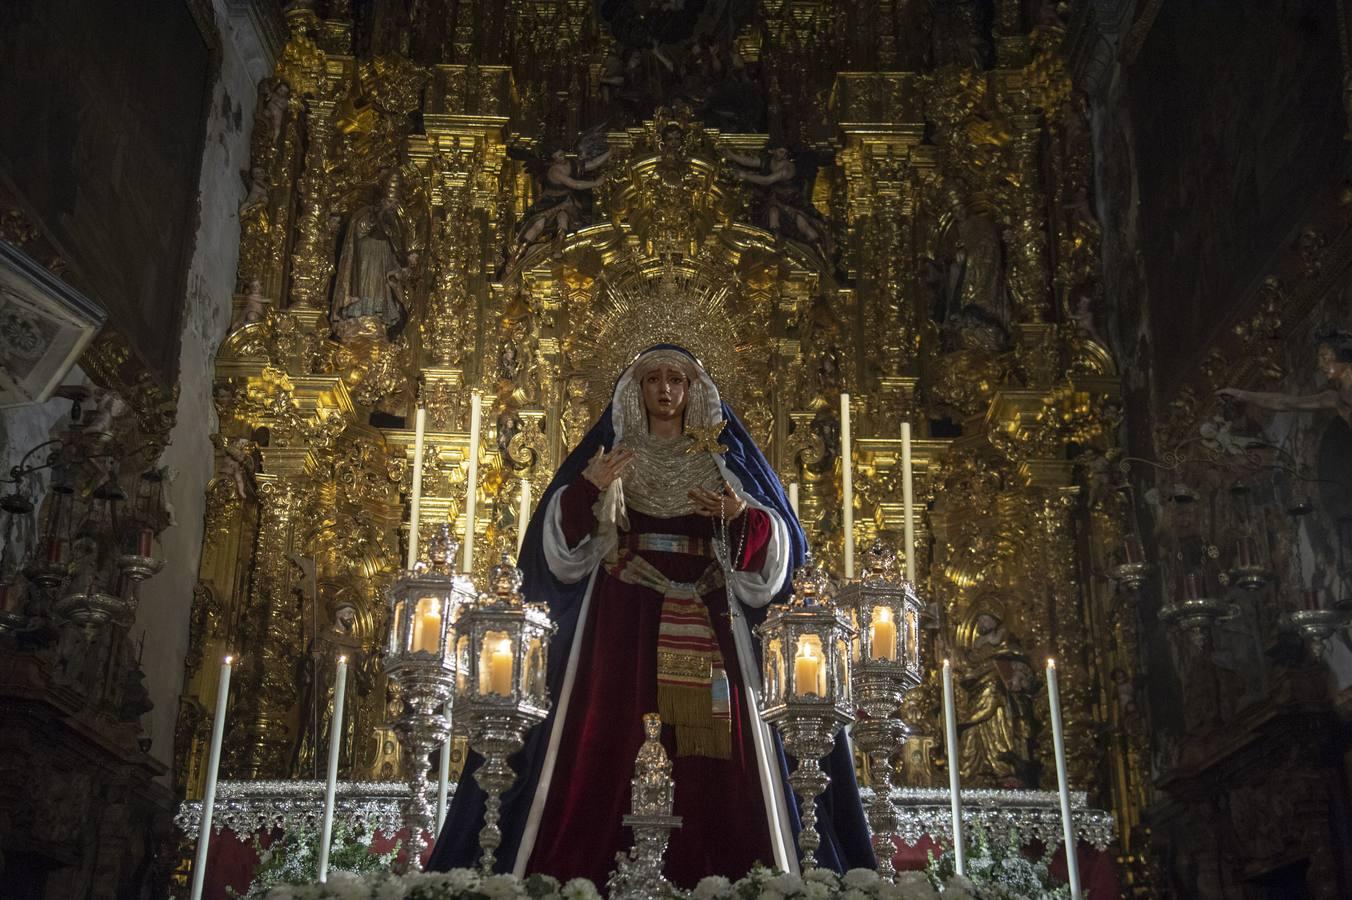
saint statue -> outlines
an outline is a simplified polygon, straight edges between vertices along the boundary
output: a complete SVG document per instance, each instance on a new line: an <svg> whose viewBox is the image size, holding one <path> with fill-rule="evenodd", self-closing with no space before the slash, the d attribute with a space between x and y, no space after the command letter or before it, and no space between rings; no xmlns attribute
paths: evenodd
<svg viewBox="0 0 1352 900"><path fill-rule="evenodd" d="M401 179L398 172L391 172L383 181L382 194L378 202L360 207L351 215L343 239L334 286L330 317L333 327L340 337L358 321L377 320L391 340L396 336L406 321L405 285L418 259L414 226L409 220L400 199Z"/></svg>
<svg viewBox="0 0 1352 900"><path fill-rule="evenodd" d="M1320 334L1316 352L1316 365L1319 373L1329 383L1325 389L1315 393L1302 395L1242 390L1235 388L1226 388L1217 392L1221 397L1254 405L1264 409L1284 411L1304 411L1331 410L1337 413L1348 425L1352 425L1352 334L1334 331Z"/></svg>
<svg viewBox="0 0 1352 900"><path fill-rule="evenodd" d="M1037 786L1031 770L1032 750L1032 696L1034 681L1029 659L998 617L983 612L976 619L974 637L966 654L960 680L966 696L960 718L959 764L962 778L1003 788L1027 788Z"/></svg>
<svg viewBox="0 0 1352 900"><path fill-rule="evenodd" d="M346 656L348 663L348 685L345 720L349 724L340 744L340 768L351 765L353 759L356 713L359 696L370 692L373 680L361 637L356 631L356 606L351 600L341 599L335 603L328 627L309 641L306 652L299 662L298 681L301 687L300 720L290 762L290 773L293 778L322 778L321 762L329 747L334 707L335 675L338 656Z"/></svg>
<svg viewBox="0 0 1352 900"><path fill-rule="evenodd" d="M549 649L550 715L512 761L519 780L503 797L499 870L605 881L618 852L627 850L631 840L620 822L631 804L629 775L644 739L643 715L659 711L662 743L673 760L674 811L684 822L671 838L665 872L677 885L691 887L704 875L743 876L756 861L796 871L797 804L785 783L786 764L777 735L762 722L755 704L761 663L752 630L770 603L787 596L790 571L804 558L805 538L775 474L699 362L684 349L661 344L640 354L619 378L610 405L559 469L529 525L521 555L527 599L547 604L558 629ZM832 781L818 804L821 864L840 869L874 865L848 748L842 733L823 765ZM472 775L482 760L471 754L428 868L475 866L485 797Z"/></svg>

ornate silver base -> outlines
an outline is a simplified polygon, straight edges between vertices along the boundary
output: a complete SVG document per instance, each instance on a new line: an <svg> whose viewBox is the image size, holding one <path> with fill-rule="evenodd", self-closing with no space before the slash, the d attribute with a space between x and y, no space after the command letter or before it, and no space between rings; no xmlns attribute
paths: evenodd
<svg viewBox="0 0 1352 900"><path fill-rule="evenodd" d="M395 730L408 756L410 793L405 810L405 822L409 830L409 867L416 867L425 847L424 835L435 823L434 807L429 796L432 789L430 773L430 755L446 741L449 730L442 708L452 693L453 680L437 660L430 660L426 666L405 661L389 667L389 675L401 687L404 711L394 724Z"/></svg>
<svg viewBox="0 0 1352 900"><path fill-rule="evenodd" d="M122 597L94 590L68 595L58 600L54 606L55 613L60 617L83 628L87 639L92 640L96 630L114 622L121 621L129 609L129 603Z"/></svg>
<svg viewBox="0 0 1352 900"><path fill-rule="evenodd" d="M633 830L634 844L628 854L621 852L616 854L616 868L608 880L607 886L611 900L647 900L651 898L671 898L681 895L661 872L671 830L681 827L682 817L667 815L628 815L623 816L622 823Z"/></svg>
<svg viewBox="0 0 1352 900"><path fill-rule="evenodd" d="M1229 575L1233 584L1246 591L1259 591L1273 578L1273 572L1260 566L1240 566L1230 570Z"/></svg>
<svg viewBox="0 0 1352 900"><path fill-rule="evenodd" d="M1137 591L1143 586L1150 572L1152 567L1149 563L1139 562L1123 563L1112 568L1109 572L1110 577L1131 591Z"/></svg>
<svg viewBox="0 0 1352 900"><path fill-rule="evenodd" d="M1322 659L1327 647L1327 642L1336 632L1352 623L1352 609L1340 608L1324 609L1298 610L1285 613L1282 618L1284 625L1297 631L1310 645L1311 652L1316 659Z"/></svg>
<svg viewBox="0 0 1352 900"><path fill-rule="evenodd" d="M502 793L514 783L517 776L506 760L521 748L526 730L538 722L539 718L508 706L500 710L472 710L466 715L470 746L484 757L484 764L475 772L475 779L486 794L484 824L480 832L481 868L486 873L492 872L496 862L496 850L501 845L502 835L499 823Z"/></svg>
<svg viewBox="0 0 1352 900"><path fill-rule="evenodd" d="M804 869L818 866L815 854L820 845L820 836L816 829L816 799L824 792L830 780L820 766L820 760L831 751L836 733L843 725L828 706L822 715L798 714L779 719L776 723L782 737L785 749L798 760L798 765L788 779L801 805L800 817L802 826L799 836L800 859Z"/></svg>
<svg viewBox="0 0 1352 900"><path fill-rule="evenodd" d="M1210 637L1210 628L1218 620L1229 618L1236 612L1233 604L1220 600L1205 597L1182 600L1162 607L1159 612L1159 618L1163 621L1182 629L1189 634L1195 646L1204 649Z"/></svg>

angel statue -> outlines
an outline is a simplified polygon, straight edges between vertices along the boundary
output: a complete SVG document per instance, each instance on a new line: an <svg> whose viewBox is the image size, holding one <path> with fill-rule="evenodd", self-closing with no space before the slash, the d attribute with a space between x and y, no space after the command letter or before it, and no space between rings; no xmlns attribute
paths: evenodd
<svg viewBox="0 0 1352 900"><path fill-rule="evenodd" d="M593 178L587 177L610 160L611 152L608 148L593 155L597 141L595 131L579 141L576 157L572 158L561 148L555 149L542 176L542 188L538 197L526 211L506 271L515 271L529 250L542 240L550 238L560 242L569 232L591 223L592 205L591 191L604 182L604 175Z"/></svg>
<svg viewBox="0 0 1352 900"><path fill-rule="evenodd" d="M502 797L498 869L604 882L619 852L631 845L622 823L632 795L629 774L645 738L644 715L659 712L661 741L671 760L675 813L684 823L671 837L664 874L687 889L706 876L742 877L758 861L795 872L798 806L786 784L782 745L757 712L760 666L752 630L772 603L787 598L790 572L804 559L805 537L773 470L700 362L684 348L661 343L638 354L619 375L610 404L558 470L526 530L521 556L526 599L546 604L557 627L547 668L553 709L512 762L519 779ZM841 732L823 765L831 784L818 802L821 864L839 870L875 866L848 746ZM483 759L471 753L428 867L437 870L476 865L485 797L473 775Z"/></svg>
<svg viewBox="0 0 1352 900"><path fill-rule="evenodd" d="M1264 409L1286 411L1334 410L1347 424L1352 425L1352 334L1330 330L1317 335L1319 341L1316 351L1316 368L1328 383L1328 387L1315 393L1303 395L1252 391L1230 388L1219 390L1218 395L1224 398L1254 405Z"/></svg>
<svg viewBox="0 0 1352 900"><path fill-rule="evenodd" d="M724 145L720 149L727 160L739 167L733 171L741 180L763 187L758 218L761 226L782 237L799 240L811 246L824 261L829 262L832 257L828 227L805 194L807 179L799 177L798 167L785 147L777 147L760 156L739 153Z"/></svg>

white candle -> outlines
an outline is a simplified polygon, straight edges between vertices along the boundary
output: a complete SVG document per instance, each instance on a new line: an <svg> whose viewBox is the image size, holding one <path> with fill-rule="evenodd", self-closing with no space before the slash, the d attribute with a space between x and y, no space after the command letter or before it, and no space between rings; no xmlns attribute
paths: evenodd
<svg viewBox="0 0 1352 900"><path fill-rule="evenodd" d="M407 548L406 569L412 571L418 558L420 507L425 438L426 409L420 405L415 412L415 442L412 477L410 521L410 530Z"/></svg>
<svg viewBox="0 0 1352 900"><path fill-rule="evenodd" d="M852 450L850 411L850 397L848 393L841 393L842 490L844 541L844 575L846 579L854 578L854 539L853 530L854 518L853 505Z"/></svg>
<svg viewBox="0 0 1352 900"><path fill-rule="evenodd" d="M791 482L788 487L788 498L790 507L795 517L799 517L799 486L797 482Z"/></svg>
<svg viewBox="0 0 1352 900"><path fill-rule="evenodd" d="M482 423L482 398L476 390L471 397L471 420L468 453L468 468L466 486L466 532L464 541L463 572L469 574L472 570L477 498L478 466L478 457L480 434Z"/></svg>
<svg viewBox="0 0 1352 900"><path fill-rule="evenodd" d="M913 478L911 435L911 426L909 422L903 422L901 428L903 480L905 566L905 578L914 585L916 581L914 523Z"/></svg>
<svg viewBox="0 0 1352 900"><path fill-rule="evenodd" d="M1063 835L1069 883L1074 900L1080 900L1082 894L1071 811L1058 683L1054 659L1048 658L1046 672L1050 715L1052 727Z"/></svg>
<svg viewBox="0 0 1352 900"><path fill-rule="evenodd" d="M444 709L447 732L447 736L441 747L437 798L436 821L437 835L439 835L444 824L447 809L451 751L452 740L451 735L451 730L452 713L451 704L448 700Z"/></svg>
<svg viewBox="0 0 1352 900"><path fill-rule="evenodd" d="M437 773L437 835L441 834L441 828L446 822L446 797L450 792L450 700L446 704L446 740L441 742L441 766Z"/></svg>
<svg viewBox="0 0 1352 900"><path fill-rule="evenodd" d="M205 871L214 812L214 804L219 766L225 716L232 670L233 657L227 655L222 662L219 679L211 742L199 824L199 831L190 900L201 900L203 891Z"/></svg>
<svg viewBox="0 0 1352 900"><path fill-rule="evenodd" d="M318 863L318 882L326 883L334 814L337 775L343 730L342 726L347 675L347 656L340 656L337 661L334 692L334 707L330 727L330 744Z"/></svg>
<svg viewBox="0 0 1352 900"><path fill-rule="evenodd" d="M952 669L949 659L944 659L942 671L945 719L946 753L948 760L951 814L954 843L956 873L965 877L965 849L962 836L959 761L960 753L957 738L957 728Z"/></svg>
<svg viewBox="0 0 1352 900"><path fill-rule="evenodd" d="M530 481L524 477L521 481L520 490L516 552L519 561L527 527L530 520L532 495Z"/></svg>
<svg viewBox="0 0 1352 900"><path fill-rule="evenodd" d="M498 641L490 656L488 669L489 679L489 692L505 696L510 696L512 692L512 681L513 655L510 641L504 638Z"/></svg>

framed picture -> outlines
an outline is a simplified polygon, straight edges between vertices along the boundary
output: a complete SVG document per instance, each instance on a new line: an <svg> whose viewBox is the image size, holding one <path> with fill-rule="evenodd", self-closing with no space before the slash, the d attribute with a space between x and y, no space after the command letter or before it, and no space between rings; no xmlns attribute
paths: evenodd
<svg viewBox="0 0 1352 900"><path fill-rule="evenodd" d="M53 275L11 244L0 240L0 408L44 402L60 383L105 320L105 312L101 307Z"/></svg>

